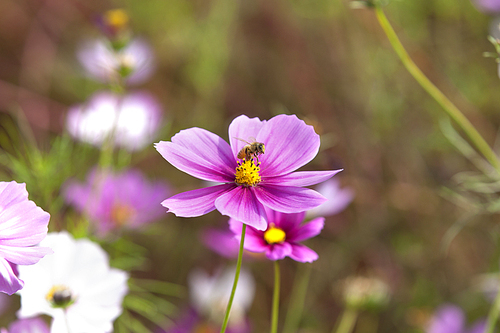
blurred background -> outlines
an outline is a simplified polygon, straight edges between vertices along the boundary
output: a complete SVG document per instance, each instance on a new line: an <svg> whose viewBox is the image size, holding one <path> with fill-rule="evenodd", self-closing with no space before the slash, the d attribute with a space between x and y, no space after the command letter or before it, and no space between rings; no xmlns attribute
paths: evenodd
<svg viewBox="0 0 500 333"><path fill-rule="evenodd" d="M168 140L179 130L196 126L207 129L227 140L227 126L239 114L266 119L281 113L294 114L314 126L322 141L320 153L304 170L345 169L336 178L355 193L354 201L341 213L328 217L321 235L305 243L319 254L319 260L309 265L286 259L282 262L281 326L284 320L296 278L311 272L299 332L331 332L345 307L341 284L349 276L377 276L390 287L390 301L382 307L360 312L355 332L423 332L435 308L448 301L462 307L470 321L485 316L491 304L477 286L482 274L499 272L499 217L477 208L482 201L465 191L459 174L478 171L444 134L440 124L447 120L439 105L430 98L402 66L370 9L351 9L347 0L265 0L246 1L218 0L79 1L71 0L2 0L0 27L0 149L26 162L24 170L5 164L0 171L0 180L26 182L31 200L52 214L49 230L58 232L74 212L62 203L57 191L47 194L43 186L58 186L71 177L82 180L98 159L99 150L82 144L61 155L51 152L56 138L67 134L64 120L70 106L82 103L106 86L87 77L75 54L82 41L102 35L94 18L111 9L125 9L133 34L149 42L156 59L156 68L150 80L133 88L149 91L161 102L165 123L154 141ZM463 111L490 144L498 151L500 114L499 78L495 59L483 57L483 52L495 52L487 38L494 15L479 11L469 0L421 0L417 1L392 1L384 10L409 53L426 75ZM212 273L233 260L208 251L199 239L205 227L227 228L227 218L215 211L203 217L186 219L169 214L146 230L129 232L128 237L145 250L145 260L132 275L186 286L189 273L196 267ZM167 180L175 193L200 187L200 181L174 168L159 155L151 143L143 151L130 153L130 166L140 169L152 180ZM256 296L248 313L255 333L269 330L273 280L272 263L265 260L243 260L256 280ZM1 327L13 320L20 301L13 295L0 320ZM181 310L190 302L187 296L168 299ZM41 152L41 158L31 158L33 145Z"/></svg>

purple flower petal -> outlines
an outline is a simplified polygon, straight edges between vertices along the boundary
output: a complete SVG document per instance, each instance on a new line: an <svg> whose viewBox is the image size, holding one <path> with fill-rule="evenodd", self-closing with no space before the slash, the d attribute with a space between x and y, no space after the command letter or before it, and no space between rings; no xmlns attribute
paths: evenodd
<svg viewBox="0 0 500 333"><path fill-rule="evenodd" d="M31 318L20 319L12 323L9 327L9 333L50 333L49 329L46 323L39 317Z"/></svg>
<svg viewBox="0 0 500 333"><path fill-rule="evenodd" d="M234 184L221 184L223 185L218 185L180 193L165 200L161 203L164 207L168 208L168 212L171 212L180 217L194 217L203 215L212 211L216 208L214 204L215 200L229 191L234 188Z"/></svg>
<svg viewBox="0 0 500 333"><path fill-rule="evenodd" d="M464 329L465 321L465 317L463 311L459 307L452 305L445 305L440 308L432 319L428 328L426 331L428 333L462 333Z"/></svg>
<svg viewBox="0 0 500 333"><path fill-rule="evenodd" d="M306 213L305 211L297 213L284 213L276 211L266 207L266 211L268 219L268 223L274 223L276 227L280 228L286 232L288 239L288 232L293 230L297 228L303 221L305 217Z"/></svg>
<svg viewBox="0 0 500 333"><path fill-rule="evenodd" d="M251 143L252 140L256 140L258 134L261 129L266 122L266 120L262 121L258 118L249 118L245 115L241 115L234 119L229 126L228 133L229 131L229 140L234 157L235 159L239 151L247 144L242 140L247 141Z"/></svg>
<svg viewBox="0 0 500 333"><path fill-rule="evenodd" d="M319 234L323 228L324 224L325 218L319 217L312 220L306 224L291 231L287 233L287 240L294 242L299 242L313 237Z"/></svg>
<svg viewBox="0 0 500 333"><path fill-rule="evenodd" d="M0 291L11 295L23 288L24 282L17 277L14 272L11 266L7 260L0 258Z"/></svg>
<svg viewBox="0 0 500 333"><path fill-rule="evenodd" d="M228 258L235 258L238 256L239 248L239 243L232 231L226 230L207 229L203 232L202 236L202 240L205 246L222 256Z"/></svg>
<svg viewBox="0 0 500 333"><path fill-rule="evenodd" d="M287 174L301 167L313 159L319 151L320 141L319 135L315 133L314 128L306 124L294 115L279 115L270 119L262 128L257 137L257 141L265 144L265 153L259 157L261 164L261 176L275 176Z"/></svg>
<svg viewBox="0 0 500 333"><path fill-rule="evenodd" d="M335 179L332 179L317 186L315 189L326 198L329 200L314 209L307 211L307 217L328 216L333 215L338 213L347 207L353 199L354 195L354 191L349 188L340 188L340 182Z"/></svg>
<svg viewBox="0 0 500 333"><path fill-rule="evenodd" d="M263 231L258 231L253 228L246 228L245 238L244 249L252 252L256 252L258 253L267 251L268 246L263 237ZM236 220L231 218L229 222L230 229L239 243L241 240L241 235L242 223Z"/></svg>
<svg viewBox="0 0 500 333"><path fill-rule="evenodd" d="M9 182L0 182L0 207L2 210L8 207L17 203L22 202L28 197L28 193L26 189L26 184L24 183L19 184L14 181Z"/></svg>
<svg viewBox="0 0 500 333"><path fill-rule="evenodd" d="M198 128L190 128L192 129L183 130L178 133L172 138L172 142L161 141L155 145L156 149L167 161L180 170L200 179L217 182L234 182L234 177L235 169L237 165L231 151L231 147L220 137L208 131Z"/></svg>
<svg viewBox="0 0 500 333"><path fill-rule="evenodd" d="M342 168L337 170L327 171L303 171L295 172L284 175L273 177L264 177L262 183L268 185L266 184L271 184L285 186L307 186L314 185L327 180L343 170Z"/></svg>
<svg viewBox="0 0 500 333"><path fill-rule="evenodd" d="M327 200L321 195L315 191L307 188L282 186L272 185L274 186L267 185L265 186L255 187L254 191L259 201L266 206L274 210L287 213L294 213L308 210L318 206Z"/></svg>
<svg viewBox="0 0 500 333"><path fill-rule="evenodd" d="M25 201L17 203L5 209L2 213L1 217L2 223L0 223L0 245L19 246L30 246L38 244L47 235L47 227L50 217L51 216L40 208L36 206L34 202L25 199Z"/></svg>
<svg viewBox="0 0 500 333"><path fill-rule="evenodd" d="M283 259L287 256L290 256L292 253L292 245L288 243L284 242L286 243L279 244L275 244L269 247L266 253L266 257L271 260L279 260Z"/></svg>
<svg viewBox="0 0 500 333"><path fill-rule="evenodd" d="M50 248L46 247L17 247L0 245L0 257L5 259L14 264L21 265L31 265L36 263L47 254L52 254L53 252Z"/></svg>
<svg viewBox="0 0 500 333"><path fill-rule="evenodd" d="M294 243L292 246L292 252L289 256L294 260L301 262L312 262L318 259L318 254L314 251L307 247L303 245Z"/></svg>
<svg viewBox="0 0 500 333"><path fill-rule="evenodd" d="M228 192L221 195L215 201L215 206L222 215L225 215L247 224L259 230L265 230L267 227L267 223L266 214L263 206L256 197L253 188L248 188L240 186Z"/></svg>

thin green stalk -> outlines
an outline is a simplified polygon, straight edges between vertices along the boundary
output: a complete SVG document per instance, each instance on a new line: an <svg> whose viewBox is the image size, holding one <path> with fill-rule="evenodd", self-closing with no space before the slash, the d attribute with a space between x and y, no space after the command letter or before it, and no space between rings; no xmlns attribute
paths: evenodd
<svg viewBox="0 0 500 333"><path fill-rule="evenodd" d="M336 331L335 329L331 332L342 333L351 333L353 330L358 316L358 312L355 310L351 308L346 308L343 314L340 322Z"/></svg>
<svg viewBox="0 0 500 333"><path fill-rule="evenodd" d="M500 313L500 291L499 291L496 296L495 300L491 308L490 309L487 319L486 328L485 332L488 333L493 333L495 328L498 317Z"/></svg>
<svg viewBox="0 0 500 333"><path fill-rule="evenodd" d="M396 34L380 6L376 3L375 8L377 18L380 24L388 38L390 43L404 65L409 72L417 81L427 93L429 93L451 118L456 122L479 151L497 171L500 171L500 161L489 145L471 123L451 101L426 77L409 56Z"/></svg>
<svg viewBox="0 0 500 333"><path fill-rule="evenodd" d="M272 310L271 333L277 333L278 325L279 306L280 288L280 273L279 262L277 259L274 263L275 273L274 290L273 297Z"/></svg>
<svg viewBox="0 0 500 333"><path fill-rule="evenodd" d="M294 285L290 299L287 313L284 324L283 333L293 333L297 332L302 315L306 296L312 270L312 265L307 264L305 265L300 265L299 271L295 278Z"/></svg>
<svg viewBox="0 0 500 333"><path fill-rule="evenodd" d="M221 328L220 333L224 333L228 324L230 312L234 298L239 278L241 267L243 252L245 236L246 228L246 224L243 224L241 234L240 246L235 274L235 276L231 293L228 303L226 311L224 320Z"/></svg>

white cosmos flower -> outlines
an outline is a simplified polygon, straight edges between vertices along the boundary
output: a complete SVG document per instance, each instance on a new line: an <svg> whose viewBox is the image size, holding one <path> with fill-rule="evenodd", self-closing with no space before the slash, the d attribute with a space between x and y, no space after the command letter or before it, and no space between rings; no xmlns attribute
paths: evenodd
<svg viewBox="0 0 500 333"><path fill-rule="evenodd" d="M135 39L130 42L120 50L115 50L108 41L100 39L88 40L82 43L78 51L77 56L80 62L85 69L89 76L103 82L116 82L121 76L125 77L126 83L131 84L139 84L144 82L153 74L155 67L154 57L152 49L146 41L141 39Z"/></svg>
<svg viewBox="0 0 500 333"><path fill-rule="evenodd" d="M21 297L21 308L18 312L18 317L23 318L44 314L52 317L51 333L101 333L112 332L113 322L122 312L122 301L128 290L127 283L128 275L123 271L109 267L109 260L105 251L95 243L87 239L74 239L66 232L51 233L39 244L53 248L54 254L41 259L36 265L28 266L19 266L19 275L25 282L25 286L19 293Z"/></svg>
<svg viewBox="0 0 500 333"><path fill-rule="evenodd" d="M130 151L139 150L152 143L161 124L162 113L160 104L150 93L138 91L122 96L108 92L99 92L93 95L87 103L73 106L69 109L66 121L68 131L75 138L100 147L112 135L114 144Z"/></svg>
<svg viewBox="0 0 500 333"><path fill-rule="evenodd" d="M189 277L189 286L191 303L199 313L209 318L220 322L224 316L228 300L231 292L235 274L235 267L217 273L212 276L201 270L194 270ZM253 277L250 272L242 268L240 272L239 280L231 309L230 325L237 325L244 322L246 313L249 309L252 303L255 292L255 283Z"/></svg>

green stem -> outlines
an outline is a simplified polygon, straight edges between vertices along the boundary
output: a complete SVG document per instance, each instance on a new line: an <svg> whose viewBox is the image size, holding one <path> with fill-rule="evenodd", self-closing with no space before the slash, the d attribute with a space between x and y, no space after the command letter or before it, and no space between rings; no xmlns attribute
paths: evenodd
<svg viewBox="0 0 500 333"><path fill-rule="evenodd" d="M500 311L500 291L499 291L496 296L495 300L489 312L487 319L486 328L485 333L493 333Z"/></svg>
<svg viewBox="0 0 500 333"><path fill-rule="evenodd" d="M280 290L280 274L279 261L277 260L274 262L275 272L274 290L273 297L272 310L271 333L277 333L278 325L279 304Z"/></svg>
<svg viewBox="0 0 500 333"><path fill-rule="evenodd" d="M475 146L496 170L500 172L500 161L489 145L471 123L451 101L427 78L412 60L403 46L380 6L376 3L375 8L377 18L380 24L388 38L390 43L404 65L409 72L429 95L431 95L444 110L460 127Z"/></svg>
<svg viewBox="0 0 500 333"><path fill-rule="evenodd" d="M231 293L228 303L226 311L224 320L221 328L220 333L224 333L228 324L230 312L234 298L236 290L241 269L242 258L243 254L245 236L246 228L246 224L243 224L241 234L240 246L235 274L235 276Z"/></svg>
<svg viewBox="0 0 500 333"><path fill-rule="evenodd" d="M283 331L283 333L293 333L297 332L299 326L303 311L306 296L312 270L312 265L308 264L299 266L299 271L295 279L294 285L290 299L289 306L285 320Z"/></svg>
<svg viewBox="0 0 500 333"><path fill-rule="evenodd" d="M346 308L343 314L340 322L336 331L334 328L333 332L340 333L351 333L353 330L358 316L358 312L355 310L350 308Z"/></svg>

